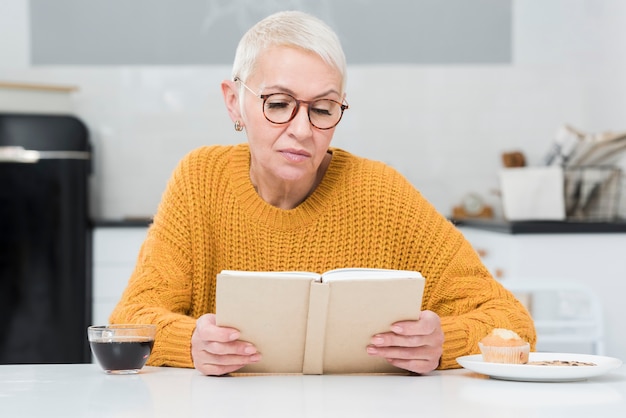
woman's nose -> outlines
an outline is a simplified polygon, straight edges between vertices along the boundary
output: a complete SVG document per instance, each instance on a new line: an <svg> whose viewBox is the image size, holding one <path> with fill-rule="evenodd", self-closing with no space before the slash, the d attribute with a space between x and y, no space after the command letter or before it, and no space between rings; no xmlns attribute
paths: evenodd
<svg viewBox="0 0 626 418"><path fill-rule="evenodd" d="M296 109L296 113L294 117L290 123L290 125L297 133L302 134L306 134L311 132L312 128L309 117L308 112L308 104L300 103L299 107Z"/></svg>

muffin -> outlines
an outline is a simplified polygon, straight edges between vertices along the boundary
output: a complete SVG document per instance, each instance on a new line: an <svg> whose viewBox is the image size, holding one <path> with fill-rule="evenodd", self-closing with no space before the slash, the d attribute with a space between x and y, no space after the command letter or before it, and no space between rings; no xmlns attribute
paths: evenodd
<svg viewBox="0 0 626 418"><path fill-rule="evenodd" d="M494 328L492 332L481 340L478 344L483 357L483 361L495 363L526 364L528 361L530 349L530 344L522 339L518 334L510 330L499 328Z"/></svg>

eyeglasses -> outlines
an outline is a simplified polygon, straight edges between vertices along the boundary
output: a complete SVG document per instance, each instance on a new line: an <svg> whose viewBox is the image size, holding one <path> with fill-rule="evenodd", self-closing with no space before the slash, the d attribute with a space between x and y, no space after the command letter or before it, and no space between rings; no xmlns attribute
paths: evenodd
<svg viewBox="0 0 626 418"><path fill-rule="evenodd" d="M268 121L275 124L284 124L289 122L295 118L302 104L306 104L310 123L315 127L321 130L326 130L335 127L340 121L343 115L344 110L349 108L348 103L342 103L329 99L319 99L310 101L300 100L286 93L275 93L264 95L257 94L244 83L239 77L235 77L234 81L239 82L251 93L255 96L263 100L263 114Z"/></svg>

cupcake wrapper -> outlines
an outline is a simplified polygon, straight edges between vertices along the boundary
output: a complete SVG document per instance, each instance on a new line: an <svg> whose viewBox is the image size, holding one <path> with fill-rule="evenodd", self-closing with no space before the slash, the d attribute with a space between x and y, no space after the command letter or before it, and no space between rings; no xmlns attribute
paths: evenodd
<svg viewBox="0 0 626 418"><path fill-rule="evenodd" d="M486 346L479 342L478 344L483 357L483 361L487 362L498 363L520 364L524 364L528 362L528 360L530 349L530 344L526 343L524 346L506 347Z"/></svg>

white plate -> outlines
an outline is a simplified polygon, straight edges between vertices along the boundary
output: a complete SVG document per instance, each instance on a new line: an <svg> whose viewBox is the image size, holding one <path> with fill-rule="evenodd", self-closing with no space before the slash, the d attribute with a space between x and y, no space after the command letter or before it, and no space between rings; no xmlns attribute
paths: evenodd
<svg viewBox="0 0 626 418"><path fill-rule="evenodd" d="M519 364L508 364L484 362L481 354L460 357L456 361L466 369L489 376L496 379L522 381L537 381L554 382L582 380L601 375L621 366L622 361L616 358L584 354L564 353L530 353L529 361L549 361L556 360L590 362L597 364L593 366L554 366Z"/></svg>

